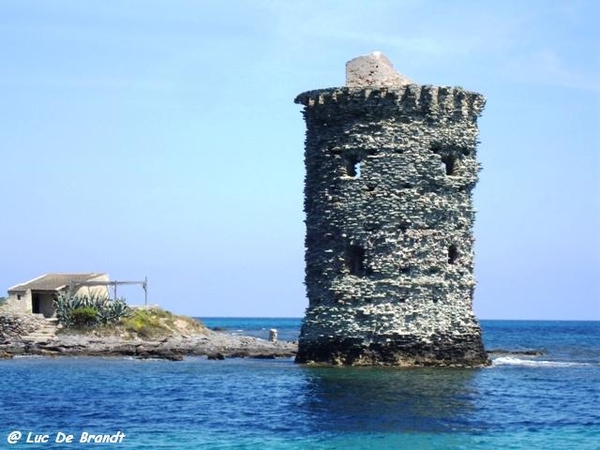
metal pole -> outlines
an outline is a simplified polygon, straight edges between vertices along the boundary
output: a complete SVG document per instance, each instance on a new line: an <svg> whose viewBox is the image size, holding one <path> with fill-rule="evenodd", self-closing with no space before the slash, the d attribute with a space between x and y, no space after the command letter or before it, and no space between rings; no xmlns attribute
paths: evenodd
<svg viewBox="0 0 600 450"><path fill-rule="evenodd" d="M148 279L146 275L143 286L145 295L145 306L147 306L148 302Z"/></svg>

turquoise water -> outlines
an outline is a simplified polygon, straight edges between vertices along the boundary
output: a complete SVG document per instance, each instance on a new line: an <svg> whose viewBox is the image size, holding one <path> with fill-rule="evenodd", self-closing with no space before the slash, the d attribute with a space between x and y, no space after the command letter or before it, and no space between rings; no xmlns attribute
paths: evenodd
<svg viewBox="0 0 600 450"><path fill-rule="evenodd" d="M298 339L302 319L296 318L231 318L209 317L211 318L196 318L201 321L208 327L212 329L223 329L230 333L239 335L252 336L264 339L268 339L270 329L278 329L278 336L280 340L295 341Z"/></svg>
<svg viewBox="0 0 600 450"><path fill-rule="evenodd" d="M581 449L600 449L600 322L483 322L487 347L511 349L545 349L546 355L535 358L499 356L492 367L482 370L339 368L310 368L294 365L292 360L243 360L209 361L203 358L189 358L182 362L150 361L116 358L20 358L0 362L0 448L28 448L219 449ZM205 319L207 324L257 335L276 327L281 333L298 333L298 319L240 319ZM112 435L120 431L126 435L121 444L84 444L77 442L83 432ZM24 443L29 432L48 437L49 443ZM58 432L74 436L72 444L53 444ZM11 446L6 440L13 431L22 433L19 442Z"/></svg>

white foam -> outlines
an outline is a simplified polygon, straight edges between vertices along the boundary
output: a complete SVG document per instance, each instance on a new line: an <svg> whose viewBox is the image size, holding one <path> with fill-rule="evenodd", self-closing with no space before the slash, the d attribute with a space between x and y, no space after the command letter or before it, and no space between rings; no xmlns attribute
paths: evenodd
<svg viewBox="0 0 600 450"><path fill-rule="evenodd" d="M531 367L567 367L586 366L591 365L587 363L556 361L539 360L531 359L525 359L508 356L502 356L504 357L499 357L492 360L493 366L498 366L509 365Z"/></svg>

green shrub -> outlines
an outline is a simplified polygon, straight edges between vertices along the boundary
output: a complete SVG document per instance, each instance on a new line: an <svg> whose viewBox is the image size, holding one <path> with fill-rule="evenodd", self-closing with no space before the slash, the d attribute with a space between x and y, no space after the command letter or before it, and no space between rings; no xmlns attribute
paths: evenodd
<svg viewBox="0 0 600 450"><path fill-rule="evenodd" d="M140 337L149 338L163 334L165 329L160 316L163 314L157 314L157 310L135 309L131 316L121 321L127 332L128 331L137 333Z"/></svg>
<svg viewBox="0 0 600 450"><path fill-rule="evenodd" d="M91 307L83 307L74 309L70 314L73 326L77 327L90 326L96 324L98 317L98 311Z"/></svg>
<svg viewBox="0 0 600 450"><path fill-rule="evenodd" d="M206 328L196 320L188 317L176 315L170 312L157 307L151 307L149 308L134 308L130 316L121 320L120 324L123 329L130 334L145 339L153 339L181 334L205 332Z"/></svg>

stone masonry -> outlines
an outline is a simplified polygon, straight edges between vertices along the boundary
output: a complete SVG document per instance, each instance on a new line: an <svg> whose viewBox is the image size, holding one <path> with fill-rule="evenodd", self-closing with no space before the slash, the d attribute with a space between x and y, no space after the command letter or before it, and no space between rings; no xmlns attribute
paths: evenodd
<svg viewBox="0 0 600 450"><path fill-rule="evenodd" d="M294 100L302 105L307 128L305 145L306 285L309 302L300 336L296 362L341 365L456 366L481 366L489 363L481 340L481 330L471 308L475 283L473 273L473 224L475 216L472 194L480 168L476 158L477 120L486 104L483 96L457 87L419 86L394 71L386 57L377 52L351 61L347 64L347 86L304 92Z"/></svg>

